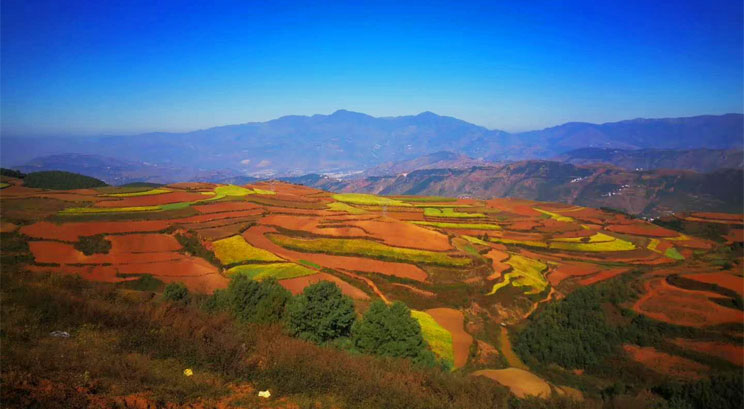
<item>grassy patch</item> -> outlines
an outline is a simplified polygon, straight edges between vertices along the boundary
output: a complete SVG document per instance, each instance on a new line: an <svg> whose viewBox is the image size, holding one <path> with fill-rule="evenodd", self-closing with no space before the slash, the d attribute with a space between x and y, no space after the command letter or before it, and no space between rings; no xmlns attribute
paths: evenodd
<svg viewBox="0 0 744 409"><path fill-rule="evenodd" d="M365 210L354 207L342 202L332 202L327 205L328 209L332 211L347 212L345 213L357 215L368 213Z"/></svg>
<svg viewBox="0 0 744 409"><path fill-rule="evenodd" d="M341 194L336 194L332 195L333 199L340 202L363 205L411 207L411 204L398 200L369 194L351 193L343 193Z"/></svg>
<svg viewBox="0 0 744 409"><path fill-rule="evenodd" d="M212 242L214 248L215 254L223 265L228 265L243 262L257 261L261 262L284 261L270 252L253 246L246 242L244 238L239 235L226 238Z"/></svg>
<svg viewBox="0 0 744 409"><path fill-rule="evenodd" d="M446 208L441 208L427 207L424 211L424 215L430 217L455 218L481 218L486 216L481 213L473 213L459 212L450 207Z"/></svg>
<svg viewBox="0 0 744 409"><path fill-rule="evenodd" d="M542 273L547 269L547 265L541 262L515 254L513 254L506 263L512 266L512 271L504 275L504 280L494 285L489 295L495 293L500 289L509 284L516 287L531 287L527 294L537 294L547 289L548 283Z"/></svg>
<svg viewBox="0 0 744 409"><path fill-rule="evenodd" d="M392 261L408 263L419 263L458 267L469 265L472 261L468 258L453 257L443 253L389 246L374 241L361 239L331 239L327 238L303 239L276 234L272 234L267 236L276 244L286 248L300 251L352 256L358 256L376 258Z"/></svg>
<svg viewBox="0 0 744 409"><path fill-rule="evenodd" d="M442 228L462 229L475 230L502 230L501 226L493 224L477 223L462 223L440 222L414 221L411 223L424 226L430 226Z"/></svg>
<svg viewBox="0 0 744 409"><path fill-rule="evenodd" d="M1 182L0 183L0 189L6 188L7 187L11 185L9 183Z"/></svg>
<svg viewBox="0 0 744 409"><path fill-rule="evenodd" d="M450 367L454 367L454 355L453 342L451 333L441 326L428 314L422 311L411 310L411 316L419 322L424 340L428 343L432 351L439 357L448 362Z"/></svg>
<svg viewBox="0 0 744 409"><path fill-rule="evenodd" d="M318 272L294 263L272 263L270 264L260 264L242 265L231 268L226 272L231 276L238 275L243 275L255 280L261 280L267 278L272 277L278 280L286 279L315 274Z"/></svg>

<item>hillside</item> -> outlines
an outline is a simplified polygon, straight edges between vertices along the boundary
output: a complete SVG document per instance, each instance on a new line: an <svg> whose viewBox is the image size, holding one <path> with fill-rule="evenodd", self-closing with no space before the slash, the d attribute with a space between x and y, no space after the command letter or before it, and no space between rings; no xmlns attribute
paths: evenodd
<svg viewBox="0 0 744 409"><path fill-rule="evenodd" d="M742 149L742 114L661 119L640 119L603 124L569 123L547 129L516 133L492 130L454 118L426 112L417 115L394 117L374 117L361 113L339 110L329 115L287 116L269 121L225 126L183 133L151 133L139 135L74 138L2 138L2 162L8 165L18 166L39 157L73 152L78 154L97 155L163 167L164 175L172 168L187 169L191 174L198 170L221 170L255 177L294 176L310 173L340 173L357 172L391 162L409 161L422 156L445 151L493 162L553 157L575 149L591 147L621 149Z"/></svg>
<svg viewBox="0 0 744 409"><path fill-rule="evenodd" d="M740 169L719 170L711 173L699 173L675 170L630 171L603 165L575 166L571 164L551 161L523 161L508 164L474 167L467 169L436 169L415 171L395 176L370 177L356 180L343 180L326 177L291 178L287 180L337 192L353 192L392 195L396 194L460 196L478 198L522 198L534 200L559 202L584 206L613 208L633 214L655 217L673 212L694 211L736 212L742 209L744 193L744 172Z"/></svg>
<svg viewBox="0 0 744 409"><path fill-rule="evenodd" d="M577 165L600 163L610 164L628 170L676 169L683 170L690 170L698 172L710 172L721 169L739 169L744 168L744 152L740 149L726 150L704 149L682 150L664 150L646 149L634 150L591 148L583 148L567 152L555 158L556 161L565 162Z"/></svg>
<svg viewBox="0 0 744 409"><path fill-rule="evenodd" d="M8 186L0 191L3 281L3 346L13 371L3 373L4 399L53 402L52 392L102 404L131 401L237 405L229 399L253 399L244 404L298 407L317 404L341 407L591 407L625 401L637 408L673 404L681 399L698 409L704 397L716 396L734 405L742 363L742 250L744 220L740 214L700 213L678 214L672 230L621 214L580 206L522 199L459 199L437 196L382 196L328 192L282 182L263 182L242 186L201 183L47 191L22 186L19 179L3 177ZM291 307L320 281L332 281L353 307L351 332L318 346L289 336ZM400 349L370 349L361 327L383 316L387 304L418 324L411 331L422 340L417 345L437 360L410 365ZM123 376L93 362L111 360L117 354L124 357ZM21 359L46 353L80 355L80 360ZM715 234L698 237L686 223L715 226ZM583 324L606 338L575 336ZM258 401L254 391L267 389L273 394L270 401ZM45 336L55 329L69 332L67 340ZM343 374L325 363L342 361ZM166 284L183 283L187 295L171 286ZM248 299L260 304L234 309ZM534 393L553 403L525 398ZM93 284L62 278L76 275ZM183 376L184 367L196 373L190 379ZM82 374L71 382L69 372ZM520 399L507 400L507 391ZM559 320L550 317L564 311Z"/></svg>

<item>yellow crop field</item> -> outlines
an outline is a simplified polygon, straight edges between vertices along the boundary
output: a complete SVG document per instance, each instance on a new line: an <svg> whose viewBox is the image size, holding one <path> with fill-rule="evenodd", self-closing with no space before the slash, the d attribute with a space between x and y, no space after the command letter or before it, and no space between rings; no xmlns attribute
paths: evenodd
<svg viewBox="0 0 744 409"><path fill-rule="evenodd" d="M452 334L436 322L428 313L421 311L411 310L411 316L419 322L424 340L428 343L432 351L439 357L443 359L450 364L450 367L454 367L454 352Z"/></svg>
<svg viewBox="0 0 744 409"><path fill-rule="evenodd" d="M412 223L417 225L437 227L444 228L459 229L476 230L500 230L503 228L501 226L493 224L475 223L462 223L440 222L414 221Z"/></svg>
<svg viewBox="0 0 744 409"><path fill-rule="evenodd" d="M504 244L508 244L521 245L531 247L547 248L549 246L546 242L530 240L524 240L508 239L496 237L490 237L489 239L490 241Z"/></svg>
<svg viewBox="0 0 744 409"><path fill-rule="evenodd" d="M547 211L537 208L532 208L535 210L550 217L552 219L563 222L574 222L573 218L567 216L563 216L559 214Z"/></svg>
<svg viewBox="0 0 744 409"><path fill-rule="evenodd" d="M424 215L430 217L455 218L481 218L486 216L481 213L472 213L460 212L456 211L451 207L445 208L441 208L427 207L424 211Z"/></svg>
<svg viewBox="0 0 744 409"><path fill-rule="evenodd" d="M537 294L547 289L548 283L543 275L543 271L547 270L547 265L539 261L515 254L513 254L506 263L512 267L512 271L504 275L504 280L494 285L489 295L495 293L500 289L510 284L516 287L529 287L532 289L526 292L528 294Z"/></svg>
<svg viewBox="0 0 744 409"><path fill-rule="evenodd" d="M453 257L445 253L389 246L375 241L360 239L339 239L321 238L307 239L291 237L278 234L269 234L269 239L276 244L289 249L300 251L332 254L337 255L369 257L404 263L419 263L458 267L469 265L472 260L462 257Z"/></svg>
<svg viewBox="0 0 744 409"><path fill-rule="evenodd" d="M340 194L336 194L332 195L333 199L340 202L363 205L386 206L411 207L411 204L390 198L367 194L353 193L344 193Z"/></svg>
<svg viewBox="0 0 744 409"><path fill-rule="evenodd" d="M240 265L229 269L227 272L229 276L240 275L244 275L254 280L262 280L271 277L280 280L315 274L318 272L294 263L271 263L269 264L254 264Z"/></svg>
<svg viewBox="0 0 744 409"><path fill-rule="evenodd" d="M553 242L578 242L591 243L610 242L616 240L616 238L612 236L599 232L591 236L585 237L556 238L551 240Z"/></svg>
<svg viewBox="0 0 744 409"><path fill-rule="evenodd" d="M270 252L259 248L254 247L245 241L243 237L239 235L235 235L227 238L215 241L213 243L215 254L223 265L228 265L243 262L262 262L283 261L282 259Z"/></svg>
<svg viewBox="0 0 744 409"><path fill-rule="evenodd" d="M365 210L354 207L342 202L332 202L327 205L330 211L334 211L345 212L349 214L355 214L355 215L368 213Z"/></svg>
<svg viewBox="0 0 744 409"><path fill-rule="evenodd" d="M580 242L552 242L549 247L553 249L573 251L598 252L626 251L633 250L637 247L631 242L613 237L613 240L607 241L605 237L612 237L602 233L598 233L591 237L594 237L600 235L596 240L601 240L592 242L591 239L588 243Z"/></svg>
<svg viewBox="0 0 744 409"><path fill-rule="evenodd" d="M170 189L160 188L155 188L157 189L152 189L144 191L135 192L119 193L113 193L101 195L107 197L130 197L145 196L161 194L168 193L172 191Z"/></svg>

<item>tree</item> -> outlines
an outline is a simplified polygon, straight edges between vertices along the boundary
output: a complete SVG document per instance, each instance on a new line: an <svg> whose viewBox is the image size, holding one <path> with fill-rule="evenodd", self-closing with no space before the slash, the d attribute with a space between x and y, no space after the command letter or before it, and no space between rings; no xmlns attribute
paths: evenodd
<svg viewBox="0 0 744 409"><path fill-rule="evenodd" d="M242 275L238 275L231 280L227 293L228 304L238 319L246 322L263 323L277 322L283 318L286 306L291 297L291 293L279 285L275 279L271 278L259 282Z"/></svg>
<svg viewBox="0 0 744 409"><path fill-rule="evenodd" d="M422 337L420 325L417 320L411 317L409 308L401 302L395 302L389 307L381 301L374 301L361 320L356 322L352 328L352 340L355 347L362 352L385 356L410 358L417 362L429 364L436 363L433 354L427 350L427 346Z"/></svg>
<svg viewBox="0 0 744 409"><path fill-rule="evenodd" d="M302 294L294 298L287 307L288 328L291 335L317 343L323 343L341 337L349 336L351 329L356 317L353 302L349 297L344 295L336 284L328 281L322 281L305 288Z"/></svg>
<svg viewBox="0 0 744 409"><path fill-rule="evenodd" d="M188 302L190 298L190 294L188 288L182 283L169 283L165 288L163 294L163 299L168 301L179 302Z"/></svg>

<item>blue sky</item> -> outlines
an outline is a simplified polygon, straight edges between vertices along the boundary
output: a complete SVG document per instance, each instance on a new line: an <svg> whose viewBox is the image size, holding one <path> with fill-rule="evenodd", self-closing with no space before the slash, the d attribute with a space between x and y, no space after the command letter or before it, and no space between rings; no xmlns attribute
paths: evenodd
<svg viewBox="0 0 744 409"><path fill-rule="evenodd" d="M742 1L550 1L426 2L385 1L321 2L246 1L226 2L2 0L1 116L3 136L127 134L149 131L180 131L276 118L283 115L329 113L342 108L384 117L429 112L453 116L487 127L513 131L537 129L570 121L604 122L640 117L666 117L743 112Z"/></svg>

